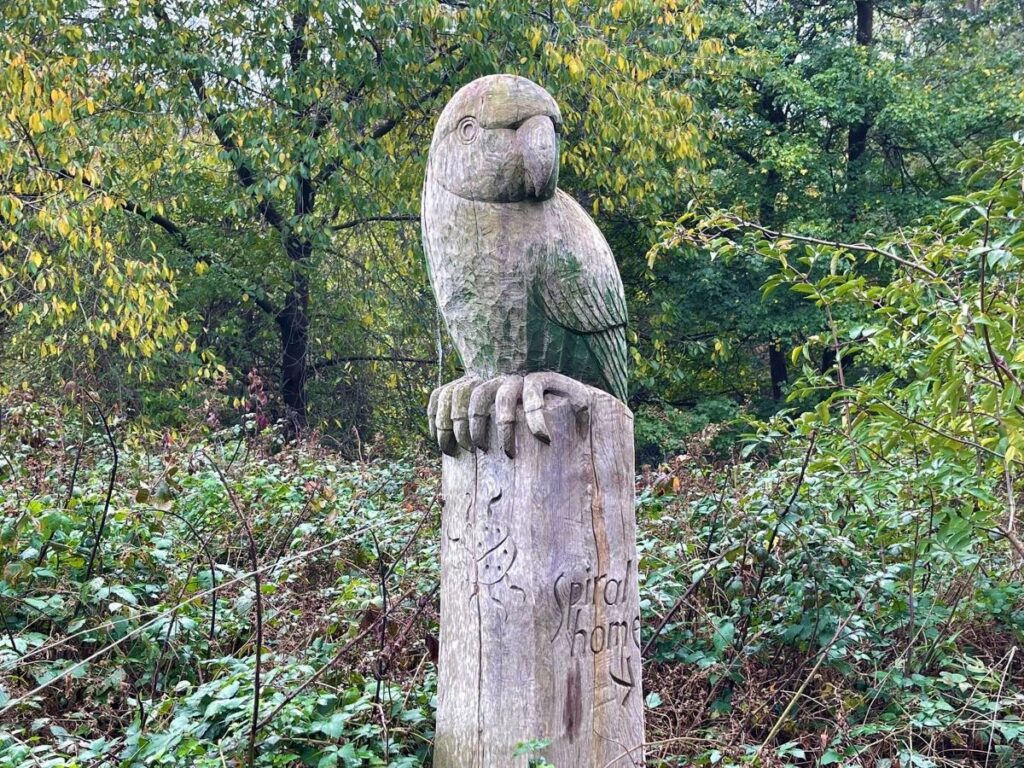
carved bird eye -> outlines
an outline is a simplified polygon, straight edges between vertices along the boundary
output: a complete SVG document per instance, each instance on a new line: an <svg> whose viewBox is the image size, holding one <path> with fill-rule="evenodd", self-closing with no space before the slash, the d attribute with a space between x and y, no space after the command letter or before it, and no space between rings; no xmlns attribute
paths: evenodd
<svg viewBox="0 0 1024 768"><path fill-rule="evenodd" d="M473 142L477 136L479 131L479 126L477 120L473 117L467 116L460 121L457 128L457 133L460 141L467 144Z"/></svg>

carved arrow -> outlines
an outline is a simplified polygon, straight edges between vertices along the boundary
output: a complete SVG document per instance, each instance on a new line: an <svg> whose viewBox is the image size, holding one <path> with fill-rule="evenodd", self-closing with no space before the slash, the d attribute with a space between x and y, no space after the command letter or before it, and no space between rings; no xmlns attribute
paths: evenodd
<svg viewBox="0 0 1024 768"><path fill-rule="evenodd" d="M622 687L627 688L620 704L625 705L625 704L636 685L635 679L632 671L631 662L631 656L626 658L625 667L628 674L628 680L622 678L618 676L609 668L609 673L612 681Z"/></svg>

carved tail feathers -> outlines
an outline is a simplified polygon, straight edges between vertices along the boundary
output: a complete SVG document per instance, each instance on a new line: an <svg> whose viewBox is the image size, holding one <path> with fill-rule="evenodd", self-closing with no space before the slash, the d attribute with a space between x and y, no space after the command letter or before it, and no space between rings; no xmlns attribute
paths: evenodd
<svg viewBox="0 0 1024 768"><path fill-rule="evenodd" d="M560 190L555 199L552 213L555 219L545 265L538 286L539 301L546 319L577 343L582 342L589 354L599 380L593 383L623 401L627 400L628 356L625 330L628 318L623 286L611 249L597 226L575 200ZM565 374L576 378L580 373L572 370L559 370Z"/></svg>

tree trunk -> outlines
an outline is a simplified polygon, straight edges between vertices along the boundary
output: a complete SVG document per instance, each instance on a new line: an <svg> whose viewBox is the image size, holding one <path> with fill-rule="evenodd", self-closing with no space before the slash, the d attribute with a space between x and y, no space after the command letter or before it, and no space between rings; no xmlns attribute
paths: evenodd
<svg viewBox="0 0 1024 768"><path fill-rule="evenodd" d="M867 137L873 121L869 109L869 105L865 105L861 120L851 125L848 135L847 160L847 167L848 187L854 187L859 177L859 165L867 146ZM868 47L873 43L874 0L856 0L856 19L855 38L858 46Z"/></svg>
<svg viewBox="0 0 1024 768"><path fill-rule="evenodd" d="M289 418L295 430L305 429L308 423L307 397L309 324L309 291L308 278L303 270L297 267L293 272L291 288L286 298L285 303L277 318L281 338L282 356L281 387L282 399L289 412Z"/></svg>
<svg viewBox="0 0 1024 768"><path fill-rule="evenodd" d="M639 596L634 506L633 419L627 407L604 392L589 387L590 409L577 414L567 400L549 394L545 408L551 444L536 439L525 425L522 407L517 412L515 460L505 456L492 422L489 450L443 457L441 614L435 768L526 768L537 753L515 756L517 745L536 739L548 743L538 752L557 768L620 768L643 765L644 722L641 677Z"/></svg>
<svg viewBox="0 0 1024 768"><path fill-rule="evenodd" d="M770 343L769 348L769 361L772 395L773 400L781 400L783 392L782 390L783 384L787 382L788 378L786 355L782 349L780 341L776 340Z"/></svg>
<svg viewBox="0 0 1024 768"><path fill-rule="evenodd" d="M764 180L759 207L759 218L762 225L771 228L777 226L776 201L783 185L779 171L773 167L768 167L763 176ZM760 105L760 111L771 125L776 133L784 131L786 123L786 115L783 108L776 99L774 92L766 90L761 94Z"/></svg>
<svg viewBox="0 0 1024 768"><path fill-rule="evenodd" d="M856 10L856 41L858 45L867 46L871 44L873 40L874 0L855 0Z"/></svg>

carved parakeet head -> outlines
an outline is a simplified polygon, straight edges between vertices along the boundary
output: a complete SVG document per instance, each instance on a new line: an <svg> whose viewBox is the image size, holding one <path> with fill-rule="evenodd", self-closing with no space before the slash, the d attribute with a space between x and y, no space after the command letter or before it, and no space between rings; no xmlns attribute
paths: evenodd
<svg viewBox="0 0 1024 768"><path fill-rule="evenodd" d="M445 107L435 127L428 163L428 183L440 184L451 193L466 199L484 202L516 202L530 199L545 200L553 196L557 185L559 157L558 136L562 122L559 108L550 94L534 82L519 76L500 74L477 79L460 89Z"/></svg>

